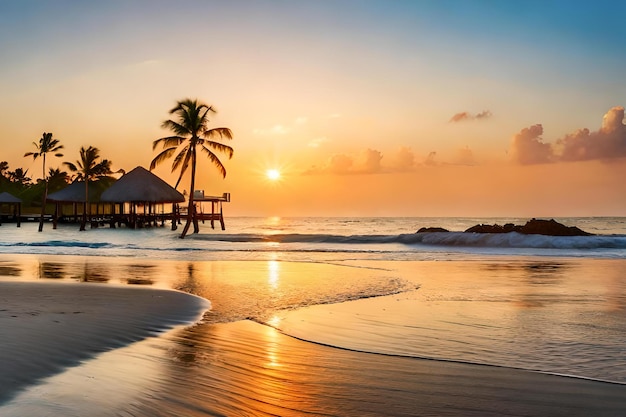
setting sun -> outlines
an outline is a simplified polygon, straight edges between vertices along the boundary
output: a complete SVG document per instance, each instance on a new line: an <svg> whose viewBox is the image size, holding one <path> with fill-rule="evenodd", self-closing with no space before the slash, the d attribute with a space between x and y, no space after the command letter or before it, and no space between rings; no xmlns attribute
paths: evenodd
<svg viewBox="0 0 626 417"><path fill-rule="evenodd" d="M266 177L270 180L275 181L281 178L281 172L276 169L268 169L266 172Z"/></svg>

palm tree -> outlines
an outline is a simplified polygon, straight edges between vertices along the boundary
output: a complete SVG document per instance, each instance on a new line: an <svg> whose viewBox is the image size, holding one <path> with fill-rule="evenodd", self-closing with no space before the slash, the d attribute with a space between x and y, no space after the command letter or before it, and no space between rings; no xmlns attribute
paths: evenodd
<svg viewBox="0 0 626 417"><path fill-rule="evenodd" d="M62 171L58 168L54 169L50 167L48 174L48 191L57 191L63 188L68 184L69 180L69 176L66 171Z"/></svg>
<svg viewBox="0 0 626 417"><path fill-rule="evenodd" d="M76 164L68 162L64 163L70 171L76 173L76 180L83 180L85 184L85 198L83 210L83 216L80 228L80 231L84 231L87 220L88 212L89 208L88 197L89 188L88 185L91 180L111 174L111 161L104 159L99 162L97 160L100 158L99 149L92 146L90 146L86 149L81 146L80 153L80 160L76 161Z"/></svg>
<svg viewBox="0 0 626 417"><path fill-rule="evenodd" d="M173 156L172 172L181 169L175 188L177 187L186 171L191 165L191 176L187 220L180 237L185 238L192 221L194 225L194 233L198 233L199 229L197 219L195 215L194 194L196 169L197 152L198 148L205 153L210 162L216 167L224 178L226 174L226 170L219 158L213 151L224 152L231 158L234 152L233 148L222 143L211 140L218 137L229 139L233 138L231 130L225 127L213 128L208 127L209 120L208 115L216 112L212 107L196 100L187 99L177 102L176 106L168 112L177 116L177 121L167 120L162 123L162 127L173 131L174 135L158 139L153 142L153 151L160 145L165 149L153 159L150 166L151 171L160 163Z"/></svg>
<svg viewBox="0 0 626 417"><path fill-rule="evenodd" d="M46 172L46 155L53 152L55 157L61 157L64 155L59 152L64 146L59 144L59 140L52 138L53 134L44 132L38 143L34 142L33 143L37 150L36 152L26 152L23 157L32 156L34 161L41 156L43 165L42 171L43 179L45 184L44 189L39 226L39 232L42 232L44 219L48 188L48 182Z"/></svg>

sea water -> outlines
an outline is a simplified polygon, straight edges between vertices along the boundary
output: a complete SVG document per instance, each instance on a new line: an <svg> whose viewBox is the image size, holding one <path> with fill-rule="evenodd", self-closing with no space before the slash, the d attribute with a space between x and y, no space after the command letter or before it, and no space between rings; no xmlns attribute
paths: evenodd
<svg viewBox="0 0 626 417"><path fill-rule="evenodd" d="M61 225L54 231L49 223L40 234L35 223L3 224L0 228L0 279L62 279L162 286L191 292L209 298L215 307L205 319L217 324L250 319L305 340L367 352L511 367L622 383L626 383L623 336L626 326L626 218L564 218L556 220L569 226L576 226L595 235L572 237L508 234L475 234L462 232L475 224L524 224L528 219L496 218L226 218L226 231L201 223L201 232L182 239L168 226L135 230L99 228L78 232L78 225ZM451 232L415 233L420 227L444 227ZM28 256L29 261L12 262L12 255Z"/></svg>
<svg viewBox="0 0 626 417"><path fill-rule="evenodd" d="M112 229L105 227L78 232L78 225L60 225L56 230L46 223L43 233L37 233L35 223L24 223L20 229L10 222L0 227L0 254L20 253L39 254L105 256L187 260L261 260L274 258L278 252L282 260L333 260L352 259L375 260L414 260L473 259L487 255L522 256L549 256L626 259L626 218L564 218L555 220L569 226L577 226L594 236L561 237L536 235L523 235L518 233L492 234L462 233L475 224L523 224L529 219L511 218L283 218L275 217L265 218L243 217L226 219L227 227L225 231L220 230L217 223L214 230L208 222L200 225L201 233L188 235L185 239L177 239L181 228L174 232L168 224L163 227L131 230L124 228ZM414 233L422 227L444 227L449 233Z"/></svg>

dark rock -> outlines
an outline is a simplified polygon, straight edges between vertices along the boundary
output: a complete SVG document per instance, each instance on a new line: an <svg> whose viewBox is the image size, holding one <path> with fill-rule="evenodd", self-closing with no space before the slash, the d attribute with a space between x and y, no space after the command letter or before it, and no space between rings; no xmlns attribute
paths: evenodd
<svg viewBox="0 0 626 417"><path fill-rule="evenodd" d="M533 219L529 221L521 228L520 233L527 234L535 234L555 236L588 236L593 234L584 231L575 226L569 227L557 222L553 219L549 220L541 220Z"/></svg>
<svg viewBox="0 0 626 417"><path fill-rule="evenodd" d="M447 229L439 227L422 227L416 232L419 233L425 233L444 232L450 232Z"/></svg>
<svg viewBox="0 0 626 417"><path fill-rule="evenodd" d="M468 233L506 233L514 231L518 231L521 226L516 226L510 223L503 226L497 224L491 225L482 224L476 225L471 227L464 232Z"/></svg>
<svg viewBox="0 0 626 417"><path fill-rule="evenodd" d="M517 232L523 234L536 234L554 236L588 236L593 234L584 231L576 227L569 227L557 222L553 219L549 220L542 220L532 219L523 226L516 225L508 223L503 226L497 224L489 225L480 224L471 227L464 232L469 233L502 233Z"/></svg>

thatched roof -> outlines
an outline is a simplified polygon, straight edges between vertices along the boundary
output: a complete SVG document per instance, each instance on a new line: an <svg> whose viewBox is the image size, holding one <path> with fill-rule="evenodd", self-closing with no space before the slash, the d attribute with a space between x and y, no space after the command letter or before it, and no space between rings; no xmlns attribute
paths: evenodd
<svg viewBox="0 0 626 417"><path fill-rule="evenodd" d="M0 193L0 203L7 203L11 204L22 203L22 200L7 192L4 192Z"/></svg>
<svg viewBox="0 0 626 417"><path fill-rule="evenodd" d="M61 190L50 194L46 197L48 201L63 203L81 203L85 201L85 185L84 181L74 181L73 183ZM102 189L107 181L94 181L89 183L89 201L95 203L100 201L100 196L102 193Z"/></svg>
<svg viewBox="0 0 626 417"><path fill-rule="evenodd" d="M184 202L185 198L183 195L160 178L143 167L139 166L134 169L123 176L107 190L102 193L101 198L102 201L111 202L160 203Z"/></svg>

